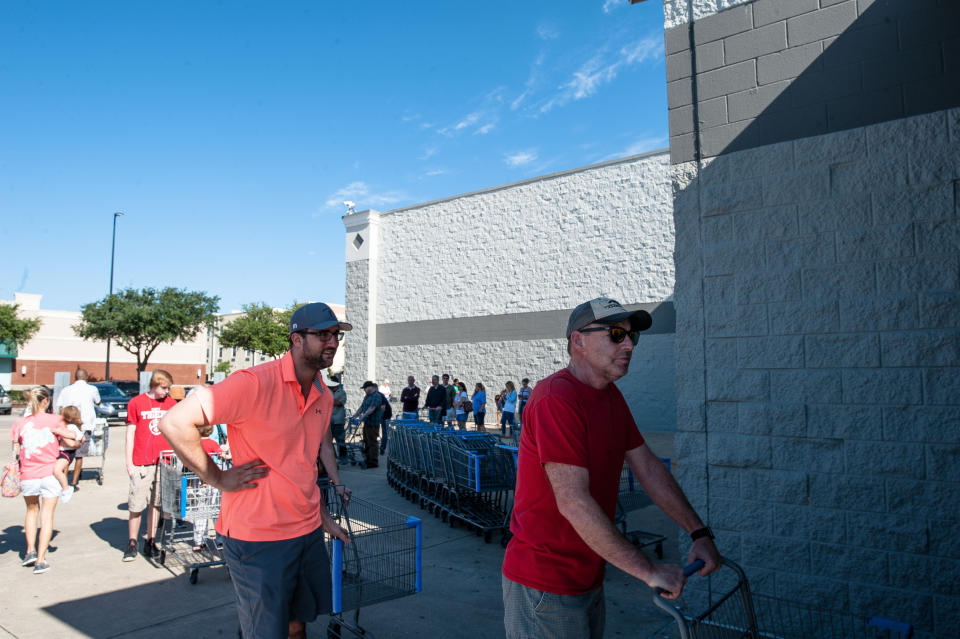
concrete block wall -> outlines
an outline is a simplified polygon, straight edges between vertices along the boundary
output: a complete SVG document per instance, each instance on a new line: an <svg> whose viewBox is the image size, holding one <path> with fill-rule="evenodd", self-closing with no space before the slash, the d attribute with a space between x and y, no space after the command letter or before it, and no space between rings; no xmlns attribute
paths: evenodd
<svg viewBox="0 0 960 639"><path fill-rule="evenodd" d="M677 317L678 478L696 507L708 515L722 552L744 565L756 590L833 609L888 616L913 623L920 637L954 637L960 615L960 553L942 541L960 522L960 424L960 99L954 98L960 69L947 63L957 33L956 3L756 0L713 15L702 15L684 27L688 51L672 50L667 30L668 73L678 74L677 61L696 57L698 67L688 73L689 96L675 87L670 97L677 285L674 299ZM832 96L805 103L822 115L814 128L772 117L823 88L825 69L850 61L851 77L830 76L848 92L849 104L866 104L874 94L868 73L875 62L895 59L884 85L899 97L896 109L853 109L849 118L831 118ZM758 105L725 141L709 136L730 122L708 121L712 114L729 115L747 91L762 94L763 56L780 55L780 95ZM929 64L911 53L913 44L940 52ZM928 26L925 46L912 36L920 23ZM913 60L913 84L904 80L907 60ZM690 56L690 32L703 54ZM931 99L911 113L921 94Z"/></svg>
<svg viewBox="0 0 960 639"><path fill-rule="evenodd" d="M620 383L642 429L674 430L676 411L674 399L673 232L667 153L658 152L559 173L378 215L377 258L365 260L371 266L364 272L348 263L347 318L376 324L374 378L390 380L393 390L401 388L410 373L424 389L432 374L446 372L467 382L470 394L477 380L486 385L492 421L493 397L508 379L517 384L525 376L535 382L567 364L564 333L568 310L592 297L606 294L626 304L643 305L654 312L656 327L643 337L634 357L633 373ZM357 355L362 334L355 329L347 347L346 371L371 365ZM376 308L365 307L366 288L375 279L377 295ZM348 243L357 226L348 215ZM348 256L360 257L360 250L347 244Z"/></svg>

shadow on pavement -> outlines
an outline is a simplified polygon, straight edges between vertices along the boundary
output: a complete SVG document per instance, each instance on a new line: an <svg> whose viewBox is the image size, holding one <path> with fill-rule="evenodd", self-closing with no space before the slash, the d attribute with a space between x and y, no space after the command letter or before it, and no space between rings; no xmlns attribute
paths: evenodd
<svg viewBox="0 0 960 639"><path fill-rule="evenodd" d="M127 518L109 517L97 522L91 523L90 527L97 536L119 552L124 552L127 541L127 526L128 522Z"/></svg>
<svg viewBox="0 0 960 639"><path fill-rule="evenodd" d="M0 555L4 555L8 552L16 552L21 555L24 552L26 547L23 526L22 525L13 525L9 526L0 533Z"/></svg>
<svg viewBox="0 0 960 639"><path fill-rule="evenodd" d="M102 594L43 607L42 610L85 636L96 637L117 637L135 633L139 636L157 636L174 628L187 632L181 625L191 621L195 631L187 633L193 636L231 636L236 630L236 614L233 608L232 593L224 593L222 588L206 589L201 586L189 586L184 578L171 578L164 580L121 589ZM198 624L198 619L218 619L215 625ZM208 633L197 628L207 628ZM106 611L113 611L118 614L110 614Z"/></svg>

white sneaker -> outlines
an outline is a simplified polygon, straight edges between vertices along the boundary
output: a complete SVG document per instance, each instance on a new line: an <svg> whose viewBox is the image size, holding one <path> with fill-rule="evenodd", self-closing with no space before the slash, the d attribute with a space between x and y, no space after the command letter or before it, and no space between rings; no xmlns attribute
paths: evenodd
<svg viewBox="0 0 960 639"><path fill-rule="evenodd" d="M68 488L63 489L61 493L60 500L63 504L69 502L72 497L75 489L71 486L66 487Z"/></svg>

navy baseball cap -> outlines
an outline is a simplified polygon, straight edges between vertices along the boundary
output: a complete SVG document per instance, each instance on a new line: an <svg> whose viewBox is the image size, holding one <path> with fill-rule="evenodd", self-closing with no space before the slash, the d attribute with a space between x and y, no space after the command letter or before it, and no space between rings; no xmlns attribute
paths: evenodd
<svg viewBox="0 0 960 639"><path fill-rule="evenodd" d="M317 302L304 305L293 312L290 321L290 333L305 330L326 330L336 327L341 331L352 331L352 324L340 321L327 304Z"/></svg>
<svg viewBox="0 0 960 639"><path fill-rule="evenodd" d="M567 326L566 335L569 339L572 332L577 331L592 323L597 323L607 325L612 325L624 320L630 320L631 330L640 331L646 331L652 324L652 316L644 310L627 311L618 301L608 298L600 297L581 304L572 311Z"/></svg>

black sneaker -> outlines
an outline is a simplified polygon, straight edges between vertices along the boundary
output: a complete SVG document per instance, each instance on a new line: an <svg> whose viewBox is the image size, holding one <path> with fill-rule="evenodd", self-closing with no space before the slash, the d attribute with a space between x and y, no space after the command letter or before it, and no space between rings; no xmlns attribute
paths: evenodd
<svg viewBox="0 0 960 639"><path fill-rule="evenodd" d="M156 544L154 539L145 539L143 544L143 548L142 553L145 557L150 558L156 558L160 556L160 551Z"/></svg>
<svg viewBox="0 0 960 639"><path fill-rule="evenodd" d="M134 561L136 558L138 553L137 550L137 544L135 540L131 538L123 555L123 561L126 562Z"/></svg>

